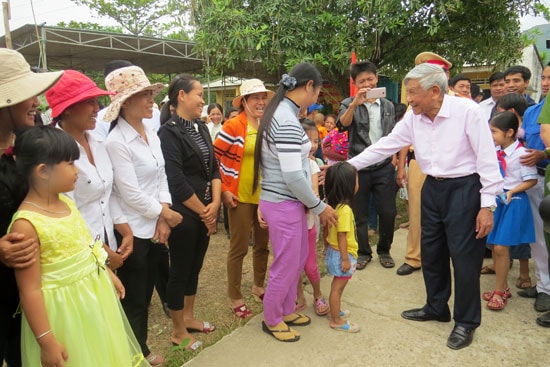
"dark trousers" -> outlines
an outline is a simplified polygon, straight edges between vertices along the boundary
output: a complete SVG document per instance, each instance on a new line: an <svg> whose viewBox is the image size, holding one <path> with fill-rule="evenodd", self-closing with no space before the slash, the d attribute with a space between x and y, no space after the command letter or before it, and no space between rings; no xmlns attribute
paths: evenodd
<svg viewBox="0 0 550 367"><path fill-rule="evenodd" d="M148 313L148 308L155 281L158 264L158 252L153 249L153 243L148 239L143 239L134 237L133 250L132 254L127 258L122 267L116 273L124 285L126 292L125 298L121 300L123 308L144 356L148 356L150 351L147 345ZM115 232L117 236L117 242L121 243L121 237Z"/></svg>
<svg viewBox="0 0 550 367"><path fill-rule="evenodd" d="M169 252L168 247L164 244L156 243L158 244L152 244L152 251L157 252L157 263L155 280L153 286L156 290L162 303L166 303L166 292L167 284L169 276ZM152 288L148 293L149 297L148 304L150 304L153 292Z"/></svg>
<svg viewBox="0 0 550 367"><path fill-rule="evenodd" d="M448 300L451 294L451 270L449 258L452 262L454 270L454 284L455 298L453 315L456 325L468 328L477 328L481 321L480 280L480 270L482 265L486 239L475 239L476 219L480 209L480 193L481 185L479 176L475 174L454 179L437 180L431 176L427 177L421 192L421 261L427 296L425 311L437 315L442 315L449 312Z"/></svg>
<svg viewBox="0 0 550 367"><path fill-rule="evenodd" d="M200 219L187 215L183 221L177 226L172 229L169 239L170 263L170 275L167 287L167 298L168 308L175 311L183 309L184 305L184 297L195 295L197 291L198 281L199 274L203 264L204 257L208 248L210 238L207 234L207 229Z"/></svg>
<svg viewBox="0 0 550 367"><path fill-rule="evenodd" d="M395 196L396 192L395 173L395 168L390 162L378 169L362 170L358 172L359 189L355 196L353 208L356 223L358 243L359 247L358 252L358 256L372 256L372 250L369 244L368 236L369 222L369 202L373 193L376 198L376 210L378 214L379 221L378 225L379 239L377 246L377 254L389 253L393 242L395 218L396 214L396 203Z"/></svg>
<svg viewBox="0 0 550 367"><path fill-rule="evenodd" d="M21 331L21 313L16 313L19 302L19 296L13 269L8 268L0 263L0 355L0 366L2 366L4 361L6 362L8 367L21 367L21 351L20 347Z"/></svg>

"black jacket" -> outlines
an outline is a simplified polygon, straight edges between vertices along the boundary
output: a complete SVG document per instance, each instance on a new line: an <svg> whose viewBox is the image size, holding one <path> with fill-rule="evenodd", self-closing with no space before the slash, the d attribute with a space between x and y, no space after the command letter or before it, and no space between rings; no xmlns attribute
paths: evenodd
<svg viewBox="0 0 550 367"><path fill-rule="evenodd" d="M341 116L344 114L353 100L353 97L344 99L341 103L338 118L336 124L340 131L348 131L349 148L348 153L348 157L351 158L359 154L372 143L369 137L369 117L367 107L364 105L357 106L354 112L352 123L348 127L344 127L340 121ZM383 136L387 136L391 132L395 125L394 116L394 106L392 102L382 97L380 101L381 122L383 131ZM384 165L387 161L383 161Z"/></svg>
<svg viewBox="0 0 550 367"><path fill-rule="evenodd" d="M202 152L199 147L188 133L181 122L172 119L163 125L160 129L158 133L161 143L161 147L165 161L165 168L170 192L172 199L172 208L185 216L188 215L199 217L196 213L183 205L183 202L187 200L194 194L207 206L211 201L205 200L205 193L210 184L213 179L221 179L218 166L218 162L214 154L213 146L208 129L204 123L198 121L199 133L204 139L210 151L210 158L208 162L208 170L204 161Z"/></svg>

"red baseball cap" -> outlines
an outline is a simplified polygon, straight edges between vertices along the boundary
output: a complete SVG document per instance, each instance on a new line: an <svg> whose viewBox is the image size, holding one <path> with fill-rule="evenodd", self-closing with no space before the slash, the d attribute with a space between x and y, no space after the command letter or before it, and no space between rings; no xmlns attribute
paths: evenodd
<svg viewBox="0 0 550 367"><path fill-rule="evenodd" d="M52 111L52 117L55 118L62 114L68 107L91 98L95 98L100 96L111 95L115 93L100 89L94 81L82 73L74 70L66 70L63 75L54 86L45 93L45 96Z"/></svg>

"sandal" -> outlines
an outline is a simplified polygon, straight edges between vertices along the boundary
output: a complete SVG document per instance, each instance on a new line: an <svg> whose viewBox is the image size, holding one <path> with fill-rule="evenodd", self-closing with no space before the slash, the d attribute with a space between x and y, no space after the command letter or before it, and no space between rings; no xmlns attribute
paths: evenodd
<svg viewBox="0 0 550 367"><path fill-rule="evenodd" d="M327 315L330 311L330 307L324 297L320 297L322 298L315 299L314 302L314 306L315 312L318 316L322 316Z"/></svg>
<svg viewBox="0 0 550 367"><path fill-rule="evenodd" d="M166 361L162 356L151 353L144 359L146 359L148 363L152 366L159 366L165 363Z"/></svg>
<svg viewBox="0 0 550 367"><path fill-rule="evenodd" d="M259 303L263 303L263 298L264 300L265 293L264 293L260 295L259 295L252 293L252 295L255 301Z"/></svg>
<svg viewBox="0 0 550 367"><path fill-rule="evenodd" d="M305 310L307 305L305 304L307 303L296 303L295 309L295 313L301 312L301 311Z"/></svg>
<svg viewBox="0 0 550 367"><path fill-rule="evenodd" d="M484 292L482 295L482 299L485 301L489 301L493 296L494 295L494 291L487 291L489 292ZM512 295L510 289L511 288L506 288L504 292L504 294L503 299L504 297L507 299L512 297Z"/></svg>
<svg viewBox="0 0 550 367"><path fill-rule="evenodd" d="M367 264L371 262L372 258L371 256L367 255L361 255L363 256L359 256L357 260L356 267L357 270L363 270L367 265Z"/></svg>
<svg viewBox="0 0 550 367"><path fill-rule="evenodd" d="M385 253L383 254L379 254L379 261L381 265L385 268L393 268L395 265L395 263L393 259L389 253Z"/></svg>
<svg viewBox="0 0 550 367"><path fill-rule="evenodd" d="M351 311L347 310L340 310L339 315L340 318L345 319L349 318ZM329 312L327 315L327 316L329 320L331 320L331 316Z"/></svg>
<svg viewBox="0 0 550 367"><path fill-rule="evenodd" d="M494 292L493 290L493 295L487 304L487 307L491 310L499 311L504 309L506 305L507 301L508 298L506 296L504 292L499 291L495 290Z"/></svg>
<svg viewBox="0 0 550 367"><path fill-rule="evenodd" d="M292 326L305 326L310 324L311 323L311 319L307 316L302 314L296 313L294 313L289 315L283 316L283 320L287 325Z"/></svg>
<svg viewBox="0 0 550 367"><path fill-rule="evenodd" d="M171 341L173 346L181 346L184 342L186 343L185 350L193 352L197 351L202 345L202 342L195 339L189 338L187 338L183 339L181 343L178 343L174 341L173 336L171 336ZM192 342L190 341L195 340Z"/></svg>
<svg viewBox="0 0 550 367"><path fill-rule="evenodd" d="M216 330L216 326L209 323L210 322L204 321L202 323L202 329L193 328L191 327L187 327L188 332L199 332L207 334Z"/></svg>
<svg viewBox="0 0 550 367"><path fill-rule="evenodd" d="M337 331L340 331L350 333L356 333L360 331L360 327L356 324L352 323L348 320L342 325L334 326L329 326L333 329Z"/></svg>
<svg viewBox="0 0 550 367"><path fill-rule="evenodd" d="M529 277L526 278L518 277L515 284L516 288L523 289L531 288L532 287L531 278Z"/></svg>
<svg viewBox="0 0 550 367"><path fill-rule="evenodd" d="M480 274L483 275L491 275L496 274L495 270L488 265L483 267L482 266Z"/></svg>
<svg viewBox="0 0 550 367"><path fill-rule="evenodd" d="M251 311L247 308L246 304L243 303L243 304L232 309L233 313L238 317L244 319L252 317L253 315L252 311Z"/></svg>
<svg viewBox="0 0 550 367"><path fill-rule="evenodd" d="M264 320L262 323L262 330L268 334L272 336L279 341L286 342L294 342L299 340L300 336L295 334L291 328L283 322L276 326L282 325L286 326L286 329L272 329L268 327Z"/></svg>

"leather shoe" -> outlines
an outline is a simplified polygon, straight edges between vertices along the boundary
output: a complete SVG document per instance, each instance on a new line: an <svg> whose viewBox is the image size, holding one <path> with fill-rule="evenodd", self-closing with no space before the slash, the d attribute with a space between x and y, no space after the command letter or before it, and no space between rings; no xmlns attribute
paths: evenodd
<svg viewBox="0 0 550 367"><path fill-rule="evenodd" d="M451 320L450 312L448 311L442 316L437 315L428 313L425 312L423 308L414 309L403 311L401 315L404 319L415 321L433 321L446 322L450 322Z"/></svg>
<svg viewBox="0 0 550 367"><path fill-rule="evenodd" d="M550 327L550 312L546 312L537 318L536 321L537 324L543 327Z"/></svg>
<svg viewBox="0 0 550 367"><path fill-rule="evenodd" d="M538 294L536 287L531 287L517 292L518 296L525 298L537 298Z"/></svg>
<svg viewBox="0 0 550 367"><path fill-rule="evenodd" d="M397 270L397 275L407 275L411 274L415 271L420 270L420 267L416 268L406 263L403 263Z"/></svg>
<svg viewBox="0 0 550 367"><path fill-rule="evenodd" d="M543 312L550 311L550 295L546 293L542 292L538 294L534 304L534 307L537 312Z"/></svg>
<svg viewBox="0 0 550 367"><path fill-rule="evenodd" d="M464 348L470 345L473 340L473 336L476 329L470 329L460 326L455 326L449 337L447 342L447 346L452 349L456 350Z"/></svg>

